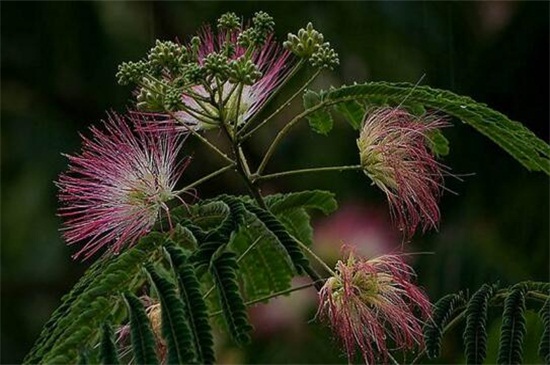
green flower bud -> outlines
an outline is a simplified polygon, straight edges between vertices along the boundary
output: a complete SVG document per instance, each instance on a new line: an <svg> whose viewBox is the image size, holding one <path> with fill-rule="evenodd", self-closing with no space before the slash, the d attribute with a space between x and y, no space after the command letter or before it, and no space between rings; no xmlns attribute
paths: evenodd
<svg viewBox="0 0 550 365"><path fill-rule="evenodd" d="M206 56L203 63L207 74L213 75L221 78L222 79L226 79L229 71L229 60L224 55L217 53L213 52Z"/></svg>
<svg viewBox="0 0 550 365"><path fill-rule="evenodd" d="M187 79L190 83L194 84L198 84L204 79L206 75L206 71L204 67L200 66L199 64L193 63L194 64L189 64L186 68L183 76L186 81Z"/></svg>
<svg viewBox="0 0 550 365"><path fill-rule="evenodd" d="M229 67L229 81L233 83L242 83L246 85L251 85L255 83L262 75L258 68L251 60L242 56L237 59L230 62Z"/></svg>
<svg viewBox="0 0 550 365"><path fill-rule="evenodd" d="M144 78L142 81L143 87L139 91L137 97L137 107L142 110L151 111L164 111L164 99L167 89L166 85L159 82L154 81Z"/></svg>
<svg viewBox="0 0 550 365"><path fill-rule="evenodd" d="M120 85L127 85L131 83L138 83L142 78L149 70L149 63L142 61L136 62L124 62L118 66L118 71L116 75L117 81Z"/></svg>
<svg viewBox="0 0 550 365"><path fill-rule="evenodd" d="M283 44L284 47L288 49L296 55L303 58L308 58L315 52L317 47L323 43L324 38L322 34L314 29L311 22L307 24L306 29L301 28L298 32L298 36L291 33L288 34L287 39Z"/></svg>
<svg viewBox="0 0 550 365"><path fill-rule="evenodd" d="M165 67L171 70L176 69L180 65L186 62L188 57L186 48L173 42L169 41L164 41L164 42L157 40L155 46L150 51L148 55L148 60L152 66L160 68Z"/></svg>
<svg viewBox="0 0 550 365"><path fill-rule="evenodd" d="M254 33L254 44L259 45L263 44L269 34L273 32L275 24L273 17L263 11L255 12L255 15L252 20L253 24Z"/></svg>
<svg viewBox="0 0 550 365"><path fill-rule="evenodd" d="M243 31L238 35L237 42L239 46L246 48L253 44L254 44L254 38L255 40L256 36L254 33L254 28L250 28Z"/></svg>
<svg viewBox="0 0 550 365"><path fill-rule="evenodd" d="M218 28L222 29L229 30L229 31L238 29L240 25L240 21L236 14L232 12L230 12L223 14L218 20Z"/></svg>
<svg viewBox="0 0 550 365"><path fill-rule="evenodd" d="M338 55L330 46L330 42L326 42L321 45L317 45L315 51L310 58L310 62L313 67L320 68L326 68L332 70L335 66L339 64L339 60Z"/></svg>
<svg viewBox="0 0 550 365"><path fill-rule="evenodd" d="M181 110L183 107L182 96L182 90L174 87L167 90L165 95L164 98L164 109L167 111L174 111Z"/></svg>

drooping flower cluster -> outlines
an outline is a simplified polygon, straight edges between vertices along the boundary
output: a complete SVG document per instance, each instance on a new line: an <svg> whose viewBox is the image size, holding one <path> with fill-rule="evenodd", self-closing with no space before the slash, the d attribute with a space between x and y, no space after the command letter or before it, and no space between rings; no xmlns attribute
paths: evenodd
<svg viewBox="0 0 550 365"><path fill-rule="evenodd" d="M83 137L82 154L74 156L67 156L70 162L68 171L60 176L57 184L59 188L59 199L63 205L59 210L59 215L66 219L64 226L64 238L68 244L89 240L82 249L72 257L77 258L84 256L85 260L103 247L108 246L112 252L117 253L122 247L133 245L137 239L149 232L159 217L161 210L168 212L166 202L175 197L174 187L185 166L175 160L183 142L174 132L165 131L153 133L132 130L138 120L117 115L111 115L104 123L105 131L91 126L92 139Z"/></svg>
<svg viewBox="0 0 550 365"><path fill-rule="evenodd" d="M417 117L400 108L381 108L369 113L365 120L357 143L360 153L361 164L366 174L387 196L392 216L400 229L409 239L414 233L419 224L424 231L430 228L437 228L440 217L438 201L443 189L443 175L446 169L443 165L438 163L428 145L429 141L428 134L437 129L447 125L444 119L434 115L429 116Z"/></svg>
<svg viewBox="0 0 550 365"><path fill-rule="evenodd" d="M329 278L319 293L320 303L318 314L322 320L326 320L342 344L351 362L358 349L366 363L371 364L381 361L387 361L389 353L388 339L392 340L397 349L408 350L423 346L422 323L431 315L430 302L425 294L411 282L414 275L412 268L405 263L399 255L384 255L373 259L355 258L351 253L345 262L339 261L336 266L337 276Z"/></svg>

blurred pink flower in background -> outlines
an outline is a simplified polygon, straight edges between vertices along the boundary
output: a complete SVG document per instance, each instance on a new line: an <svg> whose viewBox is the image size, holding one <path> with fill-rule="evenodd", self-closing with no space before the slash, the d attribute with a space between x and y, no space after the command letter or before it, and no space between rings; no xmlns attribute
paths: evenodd
<svg viewBox="0 0 550 365"><path fill-rule="evenodd" d="M317 294L314 287L312 287L294 292L287 296L280 296L272 299L267 303L254 306L250 308L250 319L253 324L255 329L254 336L261 337L268 337L283 332L290 335L301 335L307 327L307 316L317 304ZM292 286L295 287L311 283L310 279L302 277L295 277L292 281Z"/></svg>
<svg viewBox="0 0 550 365"><path fill-rule="evenodd" d="M348 246L353 247L356 252L363 256L374 256L393 251L399 240L395 230L386 216L386 212L378 208L355 202L342 203L341 208L329 216L319 220L315 223L314 238L314 251L324 258L336 262L341 256L341 248L343 241Z"/></svg>

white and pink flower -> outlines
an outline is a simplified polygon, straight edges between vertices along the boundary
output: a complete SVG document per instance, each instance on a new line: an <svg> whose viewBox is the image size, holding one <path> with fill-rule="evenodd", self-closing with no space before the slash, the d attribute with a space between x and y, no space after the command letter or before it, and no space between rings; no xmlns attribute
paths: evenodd
<svg viewBox="0 0 550 365"><path fill-rule="evenodd" d="M104 123L105 131L91 126L92 139L83 137L82 154L69 157L69 170L61 175L56 183L59 188L59 200L64 204L59 210L59 215L66 219L63 230L63 236L68 244L87 241L82 249L72 256L88 258L105 246L112 252L117 253L124 247L133 245L141 237L148 233L159 218L161 211L168 212L167 201L175 197L174 187L183 170L184 165L175 160L183 142L174 129L148 133L138 130L134 132L132 128L141 121L113 114Z"/></svg>
<svg viewBox="0 0 550 365"><path fill-rule="evenodd" d="M369 113L363 124L360 136L357 142L360 153L361 163L366 174L386 195L388 200L392 217L396 222L399 229L409 238L413 235L417 227L421 226L424 232L429 228L437 228L440 218L440 212L438 202L443 189L443 174L447 171L446 167L437 162L428 145L428 133L447 125L446 120L436 115L417 117L400 108L381 108Z"/></svg>

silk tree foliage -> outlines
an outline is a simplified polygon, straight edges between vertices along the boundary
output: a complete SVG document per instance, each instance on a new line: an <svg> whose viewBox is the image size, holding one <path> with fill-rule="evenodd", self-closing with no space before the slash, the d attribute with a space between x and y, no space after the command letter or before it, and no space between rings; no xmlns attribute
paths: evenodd
<svg viewBox="0 0 550 365"><path fill-rule="evenodd" d="M329 214L338 209L334 194L328 191L312 190L264 196L260 190L264 181L292 175L338 171L363 171L368 179L387 196L393 220L411 245L418 227L424 230L438 227L441 214L438 204L449 169L439 159L451 152L442 128L458 120L485 135L529 170L550 174L550 147L521 124L483 104L445 90L405 83L369 82L310 91L310 84L323 72L328 72L339 65L338 53L311 22L279 44L274 35L274 19L262 11L247 21L230 12L221 16L215 25L202 28L185 43L159 40L141 60L121 63L117 75L118 83L135 85L135 97L127 116L111 116L102 128L91 127L92 139L84 138L82 154L69 157L70 167L58 182L68 244L83 245L85 259L95 261L51 316L24 363L216 363L213 329L220 326L238 347L249 343L253 329L246 308L298 290L314 286L319 293L321 319L328 319L349 358L373 362L403 359L401 352L416 352L413 363L440 356L443 335L452 328L464 322L464 351L469 363L482 363L486 357L487 335L486 324L493 307L499 308L502 319L498 363L522 363L526 310L538 310L541 320L548 328L549 284L529 281L502 287L489 282L469 295L464 292L446 295L430 306L426 294L415 285L415 273L398 251L392 256L366 258L349 251L332 269L312 250L311 212ZM336 114L357 132L357 159L347 166L306 167L266 174L265 170L278 146L297 124L308 121L314 133L329 134ZM224 161L223 167L206 167L203 178L180 188L175 185L190 160L184 156L186 138L195 138ZM225 172L238 174L249 194L235 197L224 192L211 199L197 199L196 187ZM242 142L253 141L257 130L272 128L273 137L257 166L251 166ZM262 111L294 76L306 74L306 81L268 115ZM292 100L302 97L304 108L277 131L272 122ZM548 363L548 329L544 331L540 344L540 359ZM290 281L297 275L309 276L310 284L293 288ZM205 131L214 129L227 141L217 146ZM389 339L402 345L397 349L386 343ZM407 323L399 323L396 310ZM414 306L422 302L421 315Z"/></svg>

